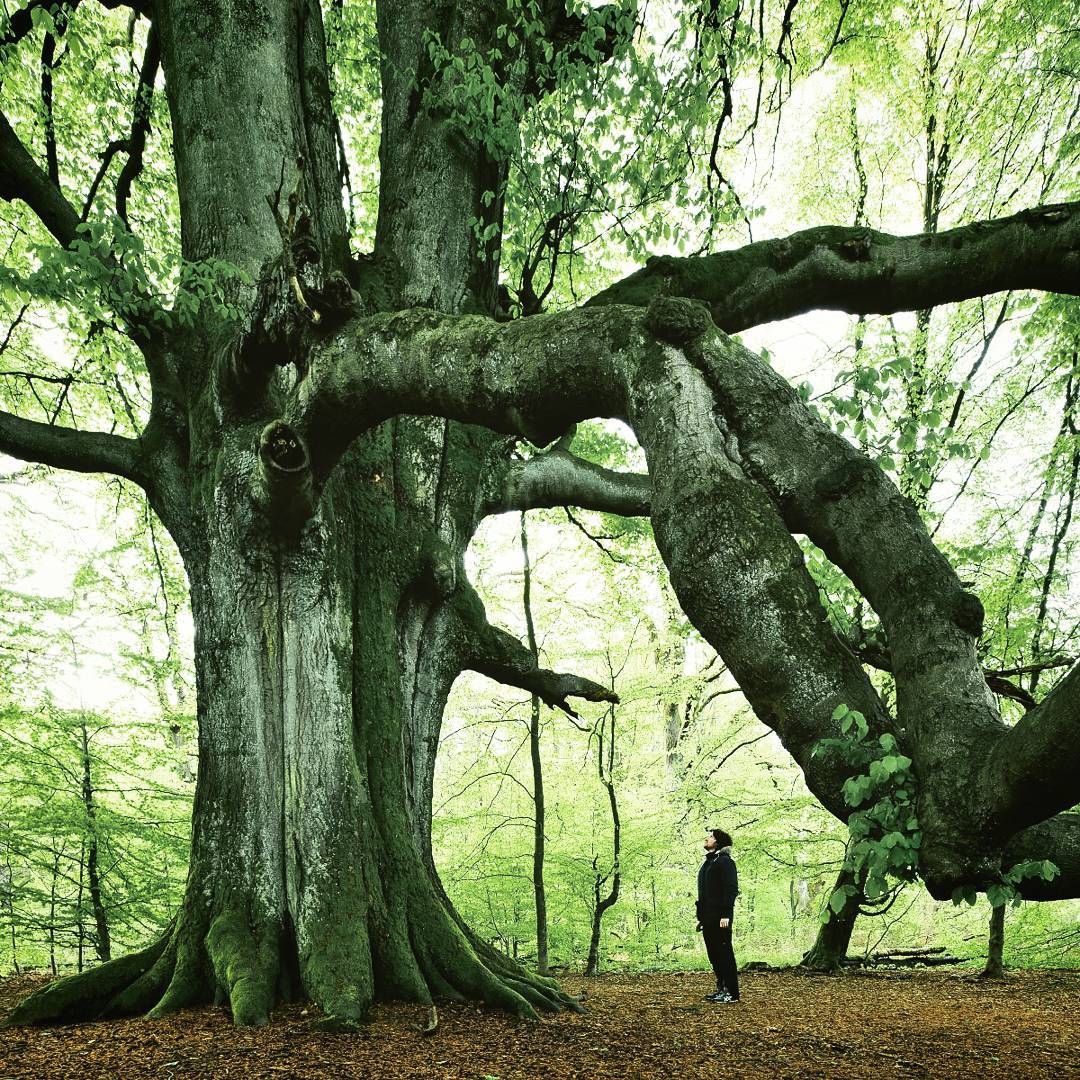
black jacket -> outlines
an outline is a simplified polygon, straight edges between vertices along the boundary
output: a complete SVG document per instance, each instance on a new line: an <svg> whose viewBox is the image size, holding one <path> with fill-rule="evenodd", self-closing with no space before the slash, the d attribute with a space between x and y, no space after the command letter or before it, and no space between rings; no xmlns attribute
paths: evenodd
<svg viewBox="0 0 1080 1080"><path fill-rule="evenodd" d="M739 891L736 865L727 850L708 853L698 873L698 896L696 910L698 919L714 917L732 919L734 903Z"/></svg>

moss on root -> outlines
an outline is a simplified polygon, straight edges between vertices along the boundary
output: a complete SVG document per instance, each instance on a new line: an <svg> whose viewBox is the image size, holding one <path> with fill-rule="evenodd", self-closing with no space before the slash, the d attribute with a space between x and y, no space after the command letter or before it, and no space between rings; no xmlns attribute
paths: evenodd
<svg viewBox="0 0 1080 1080"><path fill-rule="evenodd" d="M154 969L159 959L167 951L172 931L144 950L118 958L86 971L51 982L22 1001L3 1021L3 1026L23 1026L95 1019L105 1015L120 1015L114 1011L114 1003Z"/></svg>
<svg viewBox="0 0 1080 1080"><path fill-rule="evenodd" d="M233 909L228 909L217 914L210 926L205 943L206 951L213 969L216 983L228 1000L236 1026L265 1026L275 1001L280 956L278 931L265 924L253 928L245 914Z"/></svg>
<svg viewBox="0 0 1080 1080"><path fill-rule="evenodd" d="M218 913L205 933L182 920L150 947L77 975L57 980L28 997L4 1020L4 1026L58 1023L138 1015L161 1017L196 1002L208 1000L215 986L219 1003L230 1005L237 1026L266 1025L276 999L281 950L278 935L265 925L253 930L247 917L233 910ZM474 1000L528 1019L565 1009L582 1010L578 1002L561 991L553 980L531 974L468 931L433 896L414 905L423 913L408 918L407 948L394 950L401 970L396 977L386 968L381 997L393 985L396 996L421 1002ZM370 980L337 984L330 995L325 994L327 975L338 968L324 958L306 965L304 982L314 1001L326 1012L324 1030L358 1030L374 997Z"/></svg>

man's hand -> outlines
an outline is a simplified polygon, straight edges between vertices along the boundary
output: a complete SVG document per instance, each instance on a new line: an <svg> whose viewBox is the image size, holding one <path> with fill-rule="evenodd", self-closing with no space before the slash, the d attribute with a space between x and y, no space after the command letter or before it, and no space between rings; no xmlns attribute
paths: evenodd
<svg viewBox="0 0 1080 1080"><path fill-rule="evenodd" d="M696 932L702 932L703 928L702 924L699 920L696 925Z"/></svg>
<svg viewBox="0 0 1080 1080"><path fill-rule="evenodd" d="M719 921L719 927L722 929L728 928L730 925L730 919L726 918L721 918Z"/></svg>

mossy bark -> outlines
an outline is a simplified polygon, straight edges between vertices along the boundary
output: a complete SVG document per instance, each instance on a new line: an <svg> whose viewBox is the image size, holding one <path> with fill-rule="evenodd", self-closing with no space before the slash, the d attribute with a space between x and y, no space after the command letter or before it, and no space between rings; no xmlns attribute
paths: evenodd
<svg viewBox="0 0 1080 1080"><path fill-rule="evenodd" d="M295 545L282 544L247 490L251 437L228 437L217 450L199 516L199 539L186 554L196 632L200 766L193 818L193 847L186 895L176 922L153 948L51 986L22 1003L12 1021L30 1023L142 1012L157 1017L201 1001L227 1004L237 1024L262 1025L279 999L308 997L333 1018L360 1021L375 998L480 1000L524 1016L572 1004L550 981L536 979L475 941L446 902L417 838L410 809L403 735L410 713L404 700L402 655L431 664L438 640L402 649L402 629L422 607L446 602L431 583L430 547L417 523L422 494L395 464L404 436L387 425L359 440L325 492L318 514ZM452 596L456 583L443 581L441 593Z"/></svg>

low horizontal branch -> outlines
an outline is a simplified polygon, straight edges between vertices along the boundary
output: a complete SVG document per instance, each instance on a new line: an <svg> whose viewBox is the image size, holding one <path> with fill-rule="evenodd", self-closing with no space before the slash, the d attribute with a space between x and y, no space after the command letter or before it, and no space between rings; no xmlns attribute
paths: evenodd
<svg viewBox="0 0 1080 1080"><path fill-rule="evenodd" d="M718 326L729 333L818 309L840 310L853 314L887 314L928 308L1002 291L1029 289L1080 295L1080 201L1032 208L1008 217L977 222L935 234L900 236L860 227L820 226L775 239L701 257L655 257L640 270L599 293L588 303L646 305L657 296L686 296L707 303Z"/></svg>
<svg viewBox="0 0 1080 1080"><path fill-rule="evenodd" d="M308 373L299 386L289 419L311 449L316 476L323 480L356 436L396 414L437 415L482 425L501 433L524 436L540 447L554 441L576 421L599 416L622 416L625 411L626 366L634 363L648 340L641 311L610 307L603 310L580 310L501 323L478 315L447 316L422 308L352 319L324 339L310 354Z"/></svg>
<svg viewBox="0 0 1080 1080"><path fill-rule="evenodd" d="M21 460L74 471L92 473L98 472L119 475L145 486L146 480L140 467L140 448L137 440L101 432L83 431L29 420L0 411L0 452Z"/></svg>

